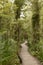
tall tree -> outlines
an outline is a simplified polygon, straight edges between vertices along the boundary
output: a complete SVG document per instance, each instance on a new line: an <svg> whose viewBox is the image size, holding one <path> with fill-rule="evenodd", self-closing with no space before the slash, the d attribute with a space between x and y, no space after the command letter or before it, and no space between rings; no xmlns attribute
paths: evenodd
<svg viewBox="0 0 43 65"><path fill-rule="evenodd" d="M33 0L33 11L32 22L33 34L33 43L38 43L40 39L40 31L39 33L40 25L40 17L39 12L40 14L39 7L38 0Z"/></svg>
<svg viewBox="0 0 43 65"><path fill-rule="evenodd" d="M21 9L24 3L24 0L15 0L15 2L14 2L16 5L17 6L16 17L15 17L17 21L20 17L21 11ZM19 42L20 35L19 37L20 33L20 24L18 22L17 27L17 36L18 34L17 38L18 44Z"/></svg>

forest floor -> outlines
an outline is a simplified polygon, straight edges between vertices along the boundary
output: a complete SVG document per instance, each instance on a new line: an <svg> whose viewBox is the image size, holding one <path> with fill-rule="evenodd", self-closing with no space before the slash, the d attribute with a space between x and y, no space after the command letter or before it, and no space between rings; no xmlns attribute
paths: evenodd
<svg viewBox="0 0 43 65"><path fill-rule="evenodd" d="M39 61L35 58L28 52L28 48L26 44L28 42L25 41L22 45L21 43L22 48L21 49L20 56L22 60L22 65L41 65Z"/></svg>

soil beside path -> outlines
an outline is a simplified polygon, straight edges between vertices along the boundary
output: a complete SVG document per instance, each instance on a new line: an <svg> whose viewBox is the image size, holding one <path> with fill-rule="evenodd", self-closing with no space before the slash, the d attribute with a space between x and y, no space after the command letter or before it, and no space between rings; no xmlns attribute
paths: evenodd
<svg viewBox="0 0 43 65"><path fill-rule="evenodd" d="M26 44L28 42L25 41L22 45L21 43L22 48L21 49L20 56L22 60L22 65L41 65L39 61L35 58L28 52L28 48Z"/></svg>

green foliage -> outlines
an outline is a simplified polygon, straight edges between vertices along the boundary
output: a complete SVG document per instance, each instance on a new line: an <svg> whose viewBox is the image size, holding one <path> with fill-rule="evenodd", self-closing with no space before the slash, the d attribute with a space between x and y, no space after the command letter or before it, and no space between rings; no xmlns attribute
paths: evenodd
<svg viewBox="0 0 43 65"><path fill-rule="evenodd" d="M43 32L42 32L43 26L42 26L43 25L43 19L42 18L43 18L43 14L42 15L43 7L41 6L41 4L39 4L38 0L35 1L33 0L34 2L32 2L32 5L33 7L32 7L32 12L33 12L32 19L31 21L32 21L32 27L30 23L30 28L28 34L29 35L28 37L28 47L29 47L29 50L30 52L33 56L36 56L42 62L42 65L43 65ZM41 11L40 9L39 6L41 6ZM42 3L41 0L40 1ZM36 4L36 3L38 3ZM37 2L36 1L37 1ZM30 35L29 34L30 34ZM30 36L30 37L29 37Z"/></svg>
<svg viewBox="0 0 43 65"><path fill-rule="evenodd" d="M20 7L24 4L24 0L19 1L21 0L15 0L16 5L19 7Z"/></svg>
<svg viewBox="0 0 43 65"><path fill-rule="evenodd" d="M17 23L15 25L15 16L16 14L15 13L17 8L16 5L9 2L5 0L6 1L1 0L3 1L0 1L0 7L1 5L0 10L0 65L20 65L20 61L17 54L18 52L19 47L18 49L18 43L16 37L17 34L15 34ZM3 7L3 8L2 9L2 7ZM15 8L14 9L14 7L15 7Z"/></svg>
<svg viewBox="0 0 43 65"><path fill-rule="evenodd" d="M17 7L16 16L15 18L17 19L20 18L21 10L22 7L24 3L24 0L19 1L21 0L15 0L15 2L14 2L18 8Z"/></svg>
<svg viewBox="0 0 43 65"><path fill-rule="evenodd" d="M26 0L15 0L14 3L11 2L7 0L0 0L0 65L20 65L20 59L19 59L17 54L19 53L20 47L19 48L20 44L20 43L25 42L23 41L28 40L28 46L29 50L31 53L33 55L38 57L39 60L40 58L40 60L43 64L43 9L42 5L43 5L42 1L40 0L42 2L40 2L37 0L29 0L29 3L28 0L24 1ZM21 14L22 12L23 16Z"/></svg>
<svg viewBox="0 0 43 65"><path fill-rule="evenodd" d="M9 39L4 42L0 42L0 56L1 60L0 58L0 64L5 65L9 65L7 64L13 65L18 64L19 65L20 64L19 61L17 54L18 47L17 46L17 42L12 39Z"/></svg>

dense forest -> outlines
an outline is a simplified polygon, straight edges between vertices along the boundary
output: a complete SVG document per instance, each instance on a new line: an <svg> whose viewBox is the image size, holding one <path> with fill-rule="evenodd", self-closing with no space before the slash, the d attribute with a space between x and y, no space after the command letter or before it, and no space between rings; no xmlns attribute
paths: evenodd
<svg viewBox="0 0 43 65"><path fill-rule="evenodd" d="M21 48L20 44L21 45L25 40L27 40L28 52L30 52L30 54L31 54L39 59L39 60L42 64L43 65L43 0L0 0L0 65L21 65L19 55Z"/></svg>

